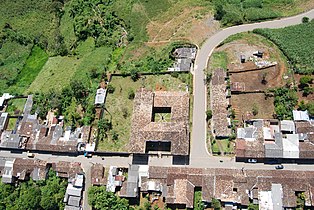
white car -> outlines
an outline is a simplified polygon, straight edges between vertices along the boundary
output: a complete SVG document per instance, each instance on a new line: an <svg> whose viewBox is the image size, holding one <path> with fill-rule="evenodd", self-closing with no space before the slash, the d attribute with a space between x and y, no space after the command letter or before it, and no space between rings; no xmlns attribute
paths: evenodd
<svg viewBox="0 0 314 210"><path fill-rule="evenodd" d="M257 159L248 159L248 163L257 163Z"/></svg>

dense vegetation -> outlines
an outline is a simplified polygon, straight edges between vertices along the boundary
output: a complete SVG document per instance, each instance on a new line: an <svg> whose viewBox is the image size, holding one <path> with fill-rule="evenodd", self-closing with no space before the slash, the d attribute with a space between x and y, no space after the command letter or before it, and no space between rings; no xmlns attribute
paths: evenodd
<svg viewBox="0 0 314 210"><path fill-rule="evenodd" d="M313 34L314 28L314 21L309 22L301 24L280 29L258 29L254 30L254 32L264 36L274 42L283 52L287 57L293 66L295 72L305 74L314 74L314 56L312 52L314 48L314 38Z"/></svg>
<svg viewBox="0 0 314 210"><path fill-rule="evenodd" d="M76 80L72 80L69 86L64 87L61 91L55 91L51 90L47 93L39 92L35 93L34 97L34 101L33 112L37 112L40 118L45 119L46 115L49 110L56 110L56 114L65 116L65 125L70 126L73 128L84 125L90 125L94 118L94 97L95 87L93 88L87 83L80 81ZM90 73L93 74L93 72Z"/></svg>
<svg viewBox="0 0 314 210"><path fill-rule="evenodd" d="M285 6L288 7L295 7L294 0L213 0L215 11L215 18L221 21L222 24L227 26L230 25L236 25L245 23L250 22L261 21L269 19L273 19L285 15L281 12L280 8Z"/></svg>
<svg viewBox="0 0 314 210"><path fill-rule="evenodd" d="M93 186L88 189L88 199L89 205L91 205L93 209L98 210L128 210L129 208L128 200L121 198L117 196L113 193L107 191L105 186L99 186L101 187L96 186Z"/></svg>
<svg viewBox="0 0 314 210"><path fill-rule="evenodd" d="M66 189L67 184L66 180L61 179L55 175L55 172L49 171L48 177L45 181L41 181L35 182L31 180L21 183L16 187L12 185L0 183L0 209L12 209L27 210L31 209L44 210L53 210L64 209L64 205L63 200Z"/></svg>
<svg viewBox="0 0 314 210"><path fill-rule="evenodd" d="M309 115L313 117L314 115L314 101L310 101L306 103L307 102L301 101L299 105L299 109L303 111L307 110L309 114Z"/></svg>
<svg viewBox="0 0 314 210"><path fill-rule="evenodd" d="M273 92L275 98L274 102L276 115L276 119L277 118L281 120L286 119L292 120L293 116L292 112L297 104L298 100L297 94L295 89L292 89L288 87L280 87L282 88L277 88L270 91Z"/></svg>

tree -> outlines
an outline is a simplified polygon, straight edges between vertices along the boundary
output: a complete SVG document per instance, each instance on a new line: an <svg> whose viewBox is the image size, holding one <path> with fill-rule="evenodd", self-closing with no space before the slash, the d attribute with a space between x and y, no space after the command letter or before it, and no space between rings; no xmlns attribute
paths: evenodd
<svg viewBox="0 0 314 210"><path fill-rule="evenodd" d="M258 113L258 106L255 104L254 105L253 103L252 112L255 117Z"/></svg>
<svg viewBox="0 0 314 210"><path fill-rule="evenodd" d="M303 88L308 86L308 85L312 83L313 79L311 76L307 75L300 78L300 86L303 87Z"/></svg>
<svg viewBox="0 0 314 210"><path fill-rule="evenodd" d="M212 198L211 205L212 208L214 208L214 210L220 210L221 208L221 204L219 200L214 198Z"/></svg>
<svg viewBox="0 0 314 210"><path fill-rule="evenodd" d="M303 17L302 19L302 23L308 23L309 22L309 18L307 17Z"/></svg>
<svg viewBox="0 0 314 210"><path fill-rule="evenodd" d="M206 113L206 120L209 121L212 117L212 111L211 110L207 110Z"/></svg>
<svg viewBox="0 0 314 210"><path fill-rule="evenodd" d="M112 93L110 94L114 93L115 89L110 83L107 87L107 88L108 93Z"/></svg>
<svg viewBox="0 0 314 210"><path fill-rule="evenodd" d="M64 114L65 116L65 120L66 124L72 127L76 127L75 126L77 122L80 117L80 116L77 111L77 108L78 106L76 98L72 97L71 103L66 109Z"/></svg>
<svg viewBox="0 0 314 210"><path fill-rule="evenodd" d="M45 185L40 188L41 192L41 198L40 205L43 209L48 210L52 210L63 209L64 207L63 199L64 197L64 192L66 191L66 187L67 183L65 180L60 178L56 176L56 173L52 170L51 169L48 173L48 177L46 181L45 180Z"/></svg>
<svg viewBox="0 0 314 210"><path fill-rule="evenodd" d="M106 136L107 132L112 129L112 125L110 121L107 119L100 119L98 122L98 128L99 134L99 138L102 139Z"/></svg>
<svg viewBox="0 0 314 210"><path fill-rule="evenodd" d="M194 194L194 210L204 210L205 208L205 207L202 201L202 192L200 191L196 191Z"/></svg>
<svg viewBox="0 0 314 210"><path fill-rule="evenodd" d="M126 199L122 199L111 192L107 192L106 187L104 186L93 186L88 189L88 203L94 208L92 209L101 210L127 210L129 209L129 205L127 200Z"/></svg>
<svg viewBox="0 0 314 210"><path fill-rule="evenodd" d="M40 207L41 192L39 187L31 180L29 182L25 182L20 184L19 189L19 196L18 198L15 202L14 209L26 210L35 209L39 209Z"/></svg>
<svg viewBox="0 0 314 210"><path fill-rule="evenodd" d="M139 75L137 69L133 68L132 67L130 74L131 75L131 79L135 82L139 79Z"/></svg>
<svg viewBox="0 0 314 210"><path fill-rule="evenodd" d="M130 100L134 99L135 95L134 91L132 90L134 89L129 89L128 94L128 99L130 99Z"/></svg>
<svg viewBox="0 0 314 210"><path fill-rule="evenodd" d="M314 93L314 88L310 87L305 87L303 90L303 95L306 96L307 96Z"/></svg>
<svg viewBox="0 0 314 210"><path fill-rule="evenodd" d="M118 133L113 130L112 133L112 139L113 141L117 141L119 137Z"/></svg>
<svg viewBox="0 0 314 210"><path fill-rule="evenodd" d="M248 210L259 210L259 205L251 203L248 205Z"/></svg>

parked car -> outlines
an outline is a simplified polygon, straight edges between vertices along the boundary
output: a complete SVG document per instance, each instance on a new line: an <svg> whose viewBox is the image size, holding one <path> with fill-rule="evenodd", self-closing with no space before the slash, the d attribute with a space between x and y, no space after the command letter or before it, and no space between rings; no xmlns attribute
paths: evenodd
<svg viewBox="0 0 314 210"><path fill-rule="evenodd" d="M283 169L285 167L282 165L279 165L275 166L275 169Z"/></svg>
<svg viewBox="0 0 314 210"><path fill-rule="evenodd" d="M27 152L27 157L32 158L36 157L35 156L35 154L28 151Z"/></svg>
<svg viewBox="0 0 314 210"><path fill-rule="evenodd" d="M257 159L248 159L248 163L257 163Z"/></svg>

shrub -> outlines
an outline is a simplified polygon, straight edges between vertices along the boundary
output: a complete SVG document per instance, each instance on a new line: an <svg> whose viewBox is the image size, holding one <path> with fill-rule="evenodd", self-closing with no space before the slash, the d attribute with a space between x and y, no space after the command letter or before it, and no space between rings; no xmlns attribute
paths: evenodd
<svg viewBox="0 0 314 210"><path fill-rule="evenodd" d="M300 78L300 84L303 86L305 86L312 83L313 79L311 76L307 75Z"/></svg>
<svg viewBox="0 0 314 210"><path fill-rule="evenodd" d="M110 83L107 88L108 93L112 93L110 94L114 93L115 89L115 87L113 87Z"/></svg>
<svg viewBox="0 0 314 210"><path fill-rule="evenodd" d="M302 19L302 23L308 23L309 22L309 18L307 17L303 17Z"/></svg>
<svg viewBox="0 0 314 210"><path fill-rule="evenodd" d="M133 89L130 89L128 92L128 99L132 100L133 98L134 100L135 94L134 92Z"/></svg>
<svg viewBox="0 0 314 210"><path fill-rule="evenodd" d="M256 104L254 104L252 108L252 112L255 117L258 113L258 108Z"/></svg>
<svg viewBox="0 0 314 210"><path fill-rule="evenodd" d="M209 121L212 117L212 111L211 110L207 110L206 113L206 120Z"/></svg>

